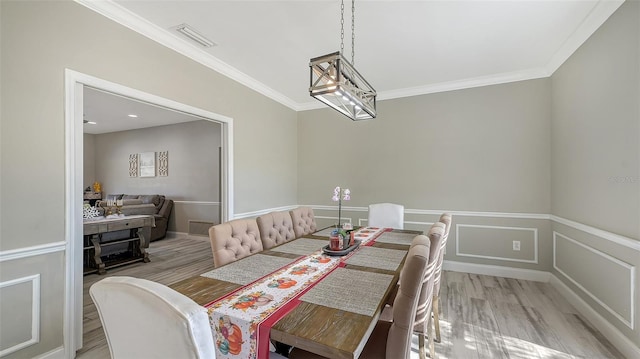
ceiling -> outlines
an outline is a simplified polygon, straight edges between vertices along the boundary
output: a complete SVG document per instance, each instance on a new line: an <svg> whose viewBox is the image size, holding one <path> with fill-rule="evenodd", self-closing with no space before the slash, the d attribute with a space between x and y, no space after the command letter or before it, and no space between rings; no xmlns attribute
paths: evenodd
<svg viewBox="0 0 640 359"><path fill-rule="evenodd" d="M173 124L194 121L203 119L198 117L181 112L124 97L100 90L85 86L83 93L83 104L84 120L96 123L84 123L82 132L90 134L100 134ZM134 115L137 117L131 117L128 115Z"/></svg>
<svg viewBox="0 0 640 359"><path fill-rule="evenodd" d="M356 2L355 23L355 67L377 91L380 100L474 87L550 76L620 5L623 1L583 0L489 1L479 0L457 1L372 1L360 0ZM104 1L75 0L80 3L173 49L297 111L323 107L309 95L309 59L340 50L340 0L242 1L208 1L126 0ZM185 23L218 45L206 49L174 30L176 26ZM345 57L351 58L351 2L347 0L345 6Z"/></svg>

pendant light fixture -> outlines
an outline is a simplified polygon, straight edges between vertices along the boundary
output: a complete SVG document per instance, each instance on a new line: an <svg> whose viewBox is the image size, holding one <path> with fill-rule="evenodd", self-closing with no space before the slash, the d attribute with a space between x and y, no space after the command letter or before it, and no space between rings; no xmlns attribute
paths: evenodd
<svg viewBox="0 0 640 359"><path fill-rule="evenodd" d="M352 8L351 31L352 38L351 51L351 63L346 60L343 55L344 45L344 0L341 0L341 42L340 51L311 59L309 64L310 70L310 95L355 121L360 120L372 119L376 117L376 92L373 88L354 67L355 19L355 0L352 0Z"/></svg>

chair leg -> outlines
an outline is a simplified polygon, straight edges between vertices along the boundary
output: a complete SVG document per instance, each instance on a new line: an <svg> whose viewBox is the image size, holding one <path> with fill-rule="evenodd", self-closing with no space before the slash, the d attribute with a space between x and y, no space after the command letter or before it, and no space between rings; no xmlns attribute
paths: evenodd
<svg viewBox="0 0 640 359"><path fill-rule="evenodd" d="M415 333L418 335L419 343L419 358L422 359L426 359L425 340L425 338L424 333Z"/></svg>
<svg viewBox="0 0 640 359"><path fill-rule="evenodd" d="M427 334L429 342L430 357L431 359L435 359L436 358L435 353L435 348L433 335L432 330L432 326L430 322L430 320L428 324Z"/></svg>
<svg viewBox="0 0 640 359"><path fill-rule="evenodd" d="M433 314L435 330L435 342L436 342L440 343L441 341L440 329L439 316L439 296L433 296L433 302L432 300L433 306Z"/></svg>

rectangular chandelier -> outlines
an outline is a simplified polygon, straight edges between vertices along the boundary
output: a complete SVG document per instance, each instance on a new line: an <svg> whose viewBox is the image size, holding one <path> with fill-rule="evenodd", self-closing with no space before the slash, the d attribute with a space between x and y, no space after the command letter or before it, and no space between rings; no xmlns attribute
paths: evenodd
<svg viewBox="0 0 640 359"><path fill-rule="evenodd" d="M338 52L310 59L310 95L355 121L360 120L372 119L376 117L376 92L373 88L343 56Z"/></svg>

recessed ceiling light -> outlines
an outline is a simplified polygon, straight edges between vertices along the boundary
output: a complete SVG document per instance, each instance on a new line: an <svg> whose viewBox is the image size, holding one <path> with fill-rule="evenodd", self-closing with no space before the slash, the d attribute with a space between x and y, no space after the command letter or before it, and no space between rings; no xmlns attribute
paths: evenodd
<svg viewBox="0 0 640 359"><path fill-rule="evenodd" d="M128 117L135 118L139 117L138 116L134 114L129 114Z"/></svg>
<svg viewBox="0 0 640 359"><path fill-rule="evenodd" d="M92 125L96 125L97 123L93 121L88 121L87 123Z"/></svg>

